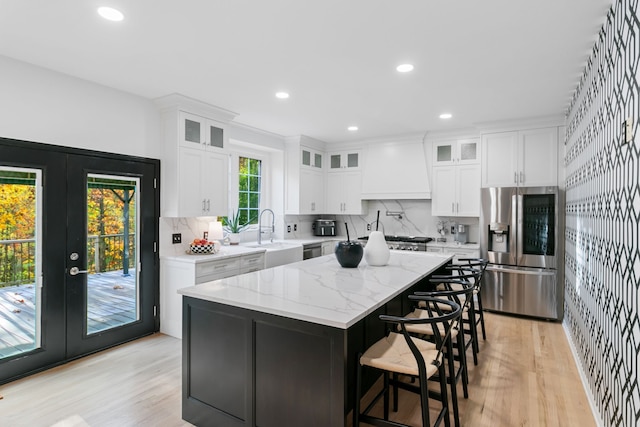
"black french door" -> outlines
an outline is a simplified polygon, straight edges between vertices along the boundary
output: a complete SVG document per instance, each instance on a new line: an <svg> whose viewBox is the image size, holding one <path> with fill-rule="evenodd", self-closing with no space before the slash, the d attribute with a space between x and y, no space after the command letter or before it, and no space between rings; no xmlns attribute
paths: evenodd
<svg viewBox="0 0 640 427"><path fill-rule="evenodd" d="M0 139L0 190L4 190L5 203L0 202L0 217L8 221L4 224L0 222L0 272L14 272L0 277L0 312L0 383L157 331L159 326L156 311L159 287L157 246L159 201L159 161L12 140ZM7 226L11 214L22 217L22 224L16 221Z"/></svg>

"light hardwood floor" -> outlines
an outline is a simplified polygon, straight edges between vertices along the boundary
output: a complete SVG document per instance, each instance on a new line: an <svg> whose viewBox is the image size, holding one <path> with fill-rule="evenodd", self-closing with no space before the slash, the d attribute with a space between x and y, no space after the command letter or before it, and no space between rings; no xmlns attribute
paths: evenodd
<svg viewBox="0 0 640 427"><path fill-rule="evenodd" d="M181 341L164 335L156 334L8 384L0 387L0 425L37 427L59 424L55 427L148 426L190 426L181 417ZM464 400L459 386L462 426L498 427L525 426L596 426L561 324L486 313L488 340L480 343L479 365L474 367L471 358L469 399ZM401 391L400 411L391 418L420 427L419 405L415 396Z"/></svg>

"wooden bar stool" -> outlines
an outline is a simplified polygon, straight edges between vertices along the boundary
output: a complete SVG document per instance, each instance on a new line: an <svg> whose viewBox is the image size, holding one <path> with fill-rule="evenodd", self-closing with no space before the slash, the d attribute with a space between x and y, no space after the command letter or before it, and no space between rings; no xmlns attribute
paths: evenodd
<svg viewBox="0 0 640 427"><path fill-rule="evenodd" d="M456 275L433 275L429 280L429 287L435 290L458 290L466 288L470 288L474 289L480 274L479 270L473 269L469 269ZM462 328L465 336L465 348L471 348L473 357L474 365L478 365L478 354L479 350L477 333L475 320L477 316L475 312L475 304L471 303L464 305L462 315L462 324L467 326ZM416 292L416 295L428 294L428 292ZM465 296L460 296L461 301L464 301Z"/></svg>
<svg viewBox="0 0 640 427"><path fill-rule="evenodd" d="M430 397L441 400L442 406L433 425L438 427L444 419L445 426L450 427L446 373L443 361L445 349L452 351L450 338L453 322L460 317L461 307L452 301L426 297L419 297L430 317L421 318L409 318L381 315L380 320L395 325L401 332L391 332L384 338L375 343L359 356L356 385L356 400L354 410L354 427L358 427L361 421L378 426L410 427L389 420L389 386L401 388L419 394L420 397L423 427L431 426L428 401ZM373 368L383 372L383 388L361 414L360 412L362 366ZM416 324L431 324L434 331L433 343L410 336L406 326ZM384 397L384 418L375 417L368 414L381 397ZM427 380L437 375L441 391L437 394L427 389ZM400 379L399 375L407 376L412 379L418 378L418 384L412 384ZM447 306L446 311L441 308Z"/></svg>
<svg viewBox="0 0 640 427"><path fill-rule="evenodd" d="M459 272L462 274L470 269L479 270L479 277L474 289L474 295L475 313L477 317L476 322L476 328L478 324L480 324L483 340L486 340L486 331L483 310L481 290L483 277L488 261L481 258L461 258L457 261L461 262L452 266L453 267L457 267Z"/></svg>
<svg viewBox="0 0 640 427"><path fill-rule="evenodd" d="M436 284L443 284L446 289L428 292L421 292L409 296L410 300L419 300L425 296L433 298L446 299L461 306L461 317L452 325L451 338L456 344L451 346L457 350L457 356L451 351L447 353L449 368L447 380L450 386L451 394L451 402L453 409L455 426L460 427L460 422L457 395L457 382L462 381L464 399L468 397L468 377L465 341L462 329L462 315L468 308L473 296L473 287L469 286L464 280L449 279L444 285L440 280L432 282ZM432 340L434 332L432 324L407 324L406 328L410 333L427 340ZM426 318L430 314L418 305L412 312L404 317L408 318ZM461 285L459 289L451 289L452 284ZM454 360L458 360L458 369L454 365ZM398 401L394 400L394 404L396 407Z"/></svg>

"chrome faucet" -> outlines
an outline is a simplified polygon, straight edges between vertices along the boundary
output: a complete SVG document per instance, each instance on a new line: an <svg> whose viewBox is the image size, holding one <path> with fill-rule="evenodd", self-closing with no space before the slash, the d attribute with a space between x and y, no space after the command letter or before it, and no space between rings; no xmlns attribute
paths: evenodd
<svg viewBox="0 0 640 427"><path fill-rule="evenodd" d="M273 234L275 230L275 216L274 212L270 209L263 209L260 214L259 216L258 229L258 235L257 240L258 244L262 244L261 233L262 235L262 227L261 223L262 219L262 215L265 211L269 211L270 212L272 216L272 220L270 237L270 241L273 242Z"/></svg>

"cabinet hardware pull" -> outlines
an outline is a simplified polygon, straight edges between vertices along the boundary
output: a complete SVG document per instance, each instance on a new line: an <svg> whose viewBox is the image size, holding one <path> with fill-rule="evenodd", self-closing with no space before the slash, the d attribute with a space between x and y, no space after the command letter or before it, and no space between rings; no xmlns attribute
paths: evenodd
<svg viewBox="0 0 640 427"><path fill-rule="evenodd" d="M517 176L517 172L514 172L514 183L518 184L516 183L518 183Z"/></svg>
<svg viewBox="0 0 640 427"><path fill-rule="evenodd" d="M520 171L520 183L524 183L524 175L522 171Z"/></svg>
<svg viewBox="0 0 640 427"><path fill-rule="evenodd" d="M205 209L205 205L206 201L204 198L202 201L202 210L204 213Z"/></svg>
<svg viewBox="0 0 640 427"><path fill-rule="evenodd" d="M452 213L455 213L455 206L453 202L452 203Z"/></svg>

